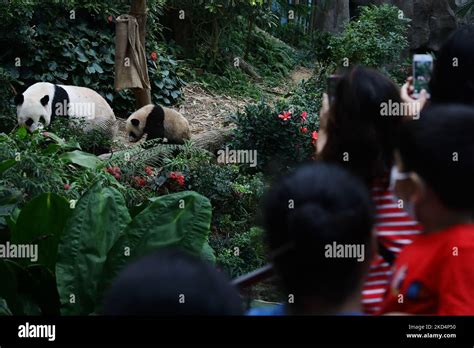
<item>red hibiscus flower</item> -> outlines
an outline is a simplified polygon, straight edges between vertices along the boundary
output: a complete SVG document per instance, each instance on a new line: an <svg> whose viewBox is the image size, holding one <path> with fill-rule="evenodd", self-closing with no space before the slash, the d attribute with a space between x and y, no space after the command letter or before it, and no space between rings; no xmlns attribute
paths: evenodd
<svg viewBox="0 0 474 348"><path fill-rule="evenodd" d="M308 113L307 112L303 112L301 115L303 122L306 122L307 120Z"/></svg>
<svg viewBox="0 0 474 348"><path fill-rule="evenodd" d="M308 132L308 128L304 127L303 127L301 128L300 129L301 133L306 134Z"/></svg>
<svg viewBox="0 0 474 348"><path fill-rule="evenodd" d="M176 180L178 182L179 186L183 187L185 184L185 179L183 175L179 175Z"/></svg>
<svg viewBox="0 0 474 348"><path fill-rule="evenodd" d="M121 171L120 167L108 167L107 169L106 167L106 172L107 172L112 175L118 180L121 178Z"/></svg>
<svg viewBox="0 0 474 348"><path fill-rule="evenodd" d="M108 22L111 23L113 22L113 16L109 15L111 16L108 16Z"/></svg>
<svg viewBox="0 0 474 348"><path fill-rule="evenodd" d="M150 56L153 61L156 61L158 58L158 56L156 52L152 52Z"/></svg>
<svg viewBox="0 0 474 348"><path fill-rule="evenodd" d="M313 145L316 144L316 143L318 139L318 133L319 132L315 131L313 132L312 133L312 143Z"/></svg>
<svg viewBox="0 0 474 348"><path fill-rule="evenodd" d="M291 119L291 115L292 113L288 111L286 111L284 112L278 116L278 117L284 121L289 121L287 120Z"/></svg>
<svg viewBox="0 0 474 348"><path fill-rule="evenodd" d="M142 177L135 177L133 178L137 186L142 187L144 187L146 184L146 179Z"/></svg>
<svg viewBox="0 0 474 348"><path fill-rule="evenodd" d="M64 183L64 190L66 190L66 191L70 189L71 185L70 187L70 184L66 183L65 185Z"/></svg>
<svg viewBox="0 0 474 348"><path fill-rule="evenodd" d="M154 173L153 168L149 166L147 166L146 168L145 166L145 171L148 176L152 176Z"/></svg>

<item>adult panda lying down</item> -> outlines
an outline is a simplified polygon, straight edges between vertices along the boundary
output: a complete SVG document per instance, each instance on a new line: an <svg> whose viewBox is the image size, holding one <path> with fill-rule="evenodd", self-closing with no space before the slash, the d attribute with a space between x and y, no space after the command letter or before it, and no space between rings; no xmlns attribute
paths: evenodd
<svg viewBox="0 0 474 348"><path fill-rule="evenodd" d="M147 134L147 140L158 139L156 138L166 139L168 144L182 144L191 137L188 120L181 114L175 110L157 105L150 104L143 107L132 114L127 120L126 125L126 129L130 142L136 142L142 138L145 133Z"/></svg>
<svg viewBox="0 0 474 348"><path fill-rule="evenodd" d="M116 135L117 129L116 119L112 109L103 97L93 90L88 88L75 86L57 85L45 82L40 82L31 86L22 94L18 94L15 98L15 102L17 109L18 124L27 128L31 133L39 128L47 127L53 122L56 117L68 117L72 120L84 120L83 127L85 131L100 130L112 138Z"/></svg>

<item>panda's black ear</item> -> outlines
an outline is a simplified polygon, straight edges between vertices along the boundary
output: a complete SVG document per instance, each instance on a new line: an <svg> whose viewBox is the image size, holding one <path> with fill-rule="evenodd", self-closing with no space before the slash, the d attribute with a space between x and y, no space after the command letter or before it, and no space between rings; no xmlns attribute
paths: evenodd
<svg viewBox="0 0 474 348"><path fill-rule="evenodd" d="M48 104L49 100L49 96L47 95L45 95L40 101L43 106L46 106Z"/></svg>
<svg viewBox="0 0 474 348"><path fill-rule="evenodd" d="M141 122L137 119L132 119L131 122L133 126L138 127L140 123Z"/></svg>
<svg viewBox="0 0 474 348"><path fill-rule="evenodd" d="M19 106L19 105L23 104L24 100L24 98L23 94L17 94L14 98L15 105Z"/></svg>

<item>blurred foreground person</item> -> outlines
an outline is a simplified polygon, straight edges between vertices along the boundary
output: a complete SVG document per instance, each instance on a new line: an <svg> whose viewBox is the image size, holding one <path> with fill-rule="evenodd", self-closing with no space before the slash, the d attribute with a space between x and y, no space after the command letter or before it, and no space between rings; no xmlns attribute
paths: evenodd
<svg viewBox="0 0 474 348"><path fill-rule="evenodd" d="M192 255L180 250L169 249L159 251L135 262L128 266L116 279L105 299L104 310L105 315L161 316L188 315L243 315L243 308L239 294L230 284L227 278L216 270L214 266L203 261Z"/></svg>
<svg viewBox="0 0 474 348"><path fill-rule="evenodd" d="M474 105L474 24L463 26L452 33L448 40L443 44L434 63L434 68L432 77L430 83L430 88L431 100L427 91L423 91L418 99L411 97L414 90L413 83L413 77L408 78L406 84L402 87L401 96L404 102L411 103L419 103L420 106L414 109L418 110L423 108L429 100L433 103L437 104L456 103L470 105Z"/></svg>
<svg viewBox="0 0 474 348"><path fill-rule="evenodd" d="M407 123L402 131L396 153L397 174L393 178L397 195L406 207L425 226L425 231L415 242L404 249L397 259L388 297L383 309L384 313L400 312L413 314L436 315L474 315L474 226L471 213L474 209L474 108L460 105L446 105L425 108L420 120Z"/></svg>
<svg viewBox="0 0 474 348"><path fill-rule="evenodd" d="M268 194L264 208L264 225L269 246L271 258L285 295L285 304L266 308L256 308L250 311L248 315L361 315L362 309L360 298L363 281L367 273L374 250L372 229L373 221L371 200L363 183L339 167L320 163L316 163L301 168L275 185Z"/></svg>
<svg viewBox="0 0 474 348"><path fill-rule="evenodd" d="M396 106L401 104L400 93L396 85L386 77L377 71L361 67L356 67L342 77L336 88L333 102L330 106L326 95L324 99L324 105L321 111L321 128L317 145L318 158L326 162L339 164L364 181L371 193L372 199L376 207L376 218L375 222L378 252L374 260L364 286L362 300L366 314L375 314L379 312L387 291L393 262L404 247L412 242L422 231L421 225L410 216L397 201L390 186L390 175L394 160L394 149L400 127L408 119L405 114L393 113L383 113L383 111L394 111L388 105Z"/></svg>

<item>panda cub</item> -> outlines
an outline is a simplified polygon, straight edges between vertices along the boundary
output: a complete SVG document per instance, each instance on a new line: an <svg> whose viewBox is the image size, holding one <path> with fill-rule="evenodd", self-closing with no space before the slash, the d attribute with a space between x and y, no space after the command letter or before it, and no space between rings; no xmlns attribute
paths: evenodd
<svg viewBox="0 0 474 348"><path fill-rule="evenodd" d="M75 86L57 85L45 82L40 82L31 86L22 94L18 94L15 98L15 102L17 109L18 124L26 128L31 132L43 127L47 127L53 122L56 117L68 117L72 120L85 120L84 131L101 130L112 138L115 136L117 129L116 119L112 109L103 97L93 90L88 88Z"/></svg>
<svg viewBox="0 0 474 348"><path fill-rule="evenodd" d="M157 105L150 104L143 107L132 114L127 120L126 125L126 129L130 142L136 142L141 139L145 132L147 135L147 140L158 139L156 138L167 139L168 144L183 144L185 140L190 140L190 132L188 120L181 114L175 110Z"/></svg>

